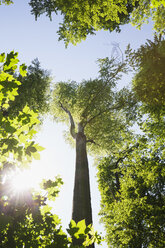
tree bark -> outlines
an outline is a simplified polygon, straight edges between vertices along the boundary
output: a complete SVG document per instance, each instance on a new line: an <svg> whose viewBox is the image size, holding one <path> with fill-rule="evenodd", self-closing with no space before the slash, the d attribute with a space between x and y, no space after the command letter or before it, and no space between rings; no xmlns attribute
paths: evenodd
<svg viewBox="0 0 165 248"><path fill-rule="evenodd" d="M89 174L88 163L86 147L86 137L84 134L83 129L79 130L79 131L76 136L76 162L75 181L74 186L73 203L72 218L76 223L84 219L85 219L86 223L86 225L92 224L92 217L91 200L90 191ZM77 243L76 240L74 243L77 245L81 245L81 243ZM94 248L94 244L90 246L88 247L90 248Z"/></svg>

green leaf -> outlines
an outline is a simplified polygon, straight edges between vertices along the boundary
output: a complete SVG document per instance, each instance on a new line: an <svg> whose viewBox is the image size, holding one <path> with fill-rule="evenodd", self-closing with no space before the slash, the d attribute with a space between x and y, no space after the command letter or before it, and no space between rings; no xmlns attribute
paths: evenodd
<svg viewBox="0 0 165 248"><path fill-rule="evenodd" d="M0 63L3 63L5 60L5 53L1 53L0 56Z"/></svg>
<svg viewBox="0 0 165 248"><path fill-rule="evenodd" d="M22 64L19 68L20 75L21 74L24 78L27 74L27 70L26 72L27 66L24 64Z"/></svg>

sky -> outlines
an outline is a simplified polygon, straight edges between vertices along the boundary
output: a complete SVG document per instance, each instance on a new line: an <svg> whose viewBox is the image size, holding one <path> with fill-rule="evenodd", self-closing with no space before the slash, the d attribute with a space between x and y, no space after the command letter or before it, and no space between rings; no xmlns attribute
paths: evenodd
<svg viewBox="0 0 165 248"><path fill-rule="evenodd" d="M47 69L51 72L53 82L73 80L80 82L84 79L96 78L98 75L98 66L96 62L98 58L111 57L113 47L112 43L118 43L123 53L126 47L130 43L132 48L136 49L148 39L153 39L152 24L144 25L141 32L129 24L124 26L119 34L114 32L102 31L97 32L95 36L89 36L86 41L82 42L76 46L69 45L67 49L62 41L58 42L58 36L56 32L58 29L58 24L62 17L53 17L52 23L48 17L42 16L36 21L30 13L30 7L28 1L14 0L14 4L9 6L0 5L0 21L1 25L0 40L0 52L9 52L12 50L19 53L20 62L29 65L32 60L37 57L41 63L42 68ZM71 219L73 190L75 163L75 151L65 141L63 134L67 127L59 123L58 124L47 118L44 122L42 127L37 137L37 141L46 149L41 154L41 160L33 163L33 170L36 177L40 175L47 178L59 175L63 178L64 184L61 189L58 199L52 205L54 211L61 219L65 229ZM104 233L103 228L99 222L98 214L100 207L100 196L97 186L96 169L93 165L93 160L90 156L89 161L90 177L93 219L95 229ZM127 75L120 83L120 87L127 84L131 81L131 75ZM102 247L107 248L105 242ZM96 246L96 248L101 246Z"/></svg>

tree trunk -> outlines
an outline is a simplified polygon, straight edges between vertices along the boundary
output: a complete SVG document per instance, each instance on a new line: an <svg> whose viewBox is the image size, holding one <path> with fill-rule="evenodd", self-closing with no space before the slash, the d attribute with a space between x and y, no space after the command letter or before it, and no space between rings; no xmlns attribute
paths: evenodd
<svg viewBox="0 0 165 248"><path fill-rule="evenodd" d="M73 203L72 218L76 223L80 221L81 220L85 219L86 223L86 225L92 224L92 215L91 202L90 191L89 174L88 163L86 147L86 136L85 136L83 131L79 131L76 136L76 164L75 179L74 188ZM94 243L93 245L89 246L89 248L94 248ZM76 241L75 240L75 244L80 245L80 243L76 243Z"/></svg>

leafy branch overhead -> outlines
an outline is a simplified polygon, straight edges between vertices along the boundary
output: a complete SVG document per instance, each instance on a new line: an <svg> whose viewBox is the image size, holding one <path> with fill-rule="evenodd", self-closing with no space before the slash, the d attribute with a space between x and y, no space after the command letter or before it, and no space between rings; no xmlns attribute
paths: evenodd
<svg viewBox="0 0 165 248"><path fill-rule="evenodd" d="M102 29L111 31L115 30L120 31L120 25L123 24L128 23L130 14L138 1L128 1L127 4L123 1L118 2L110 0L94 1L90 1L82 0L75 1L67 0L69 1L36 0L31 0L29 4L32 8L32 14L34 14L36 19L42 14L45 13L51 20L53 14L61 14L63 17L63 21L60 25L58 33L59 35L59 40L64 40L66 47L70 42L75 44L83 40L85 40L88 34L96 34L94 32Z"/></svg>
<svg viewBox="0 0 165 248"><path fill-rule="evenodd" d="M83 40L85 40L89 34L93 35L99 30L107 30L111 32L115 30L115 31L119 32L122 25L130 23L140 29L144 23L148 23L151 18L154 25L154 29L156 33L165 34L165 29L164 25L165 21L165 0L119 0L101 0L97 1L85 0L79 0L75 1L69 0L65 1L57 0L59 1L49 0L30 0L29 4L31 7L31 13L35 16L36 20L40 15L45 14L52 20L52 15L62 15L63 21L59 26L58 34L59 36L59 40L63 40L66 46L70 43L75 45ZM0 4L9 4L14 3L14 1L6 0L1 0Z"/></svg>
<svg viewBox="0 0 165 248"><path fill-rule="evenodd" d="M36 19L41 15L45 13L52 20L53 14L59 14L63 16L63 21L60 25L58 32L59 36L59 40L63 40L66 46L70 43L74 44L74 45L81 41L86 39L87 35L91 34L92 36L97 31L101 29L111 31L115 30L119 33L121 25L131 22L131 23L141 29L142 24L147 22L151 17L154 23L154 27L155 31L160 33L164 33L165 13L165 1L163 0L156 1L154 0L111 0L101 0L97 1L83 0L72 1L72 0L63 1L43 0L31 0L29 3L32 9L31 11L35 16Z"/></svg>

